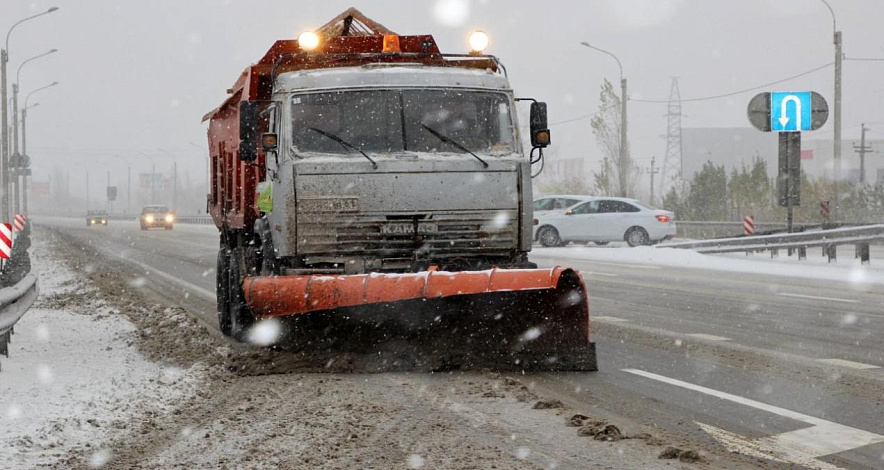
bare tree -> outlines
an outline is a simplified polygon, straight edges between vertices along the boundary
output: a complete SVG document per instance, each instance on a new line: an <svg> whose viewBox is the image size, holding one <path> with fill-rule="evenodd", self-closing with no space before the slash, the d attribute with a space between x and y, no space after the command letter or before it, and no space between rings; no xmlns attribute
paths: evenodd
<svg viewBox="0 0 884 470"><path fill-rule="evenodd" d="M600 97L599 111L592 119L591 126L598 145L603 155L603 165L608 164L611 168L602 168L599 173L593 172L596 179L596 185L599 190L604 189L621 197L629 197L633 194L638 174L638 168L632 161L628 147L621 159L620 150L621 114L620 115L621 100L615 93L611 83L605 80L601 88ZM599 187L599 175L604 176L605 186Z"/></svg>

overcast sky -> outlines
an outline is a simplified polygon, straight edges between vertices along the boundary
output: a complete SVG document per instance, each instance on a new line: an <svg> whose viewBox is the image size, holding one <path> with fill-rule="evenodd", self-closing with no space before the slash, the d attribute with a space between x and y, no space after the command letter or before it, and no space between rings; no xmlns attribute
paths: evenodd
<svg viewBox="0 0 884 470"><path fill-rule="evenodd" d="M196 182L204 178L206 133L200 117L223 100L227 89L245 66L261 57L277 38L295 38L299 32L320 26L351 5L400 34L433 34L445 52L465 52L468 32L480 27L492 38L488 52L502 58L517 95L548 100L552 124L596 112L600 85L605 78L617 83L618 64L610 57L578 45L583 40L619 56L634 100L668 99L672 76L679 76L682 98L704 97L744 89L801 73L833 61L832 18L821 0L554 0L543 2L520 0L337 1L310 2L291 0L125 0L3 0L0 4L0 34L21 18L57 5L61 10L18 26L10 38L10 83L22 60L55 47L60 52L27 64L21 71L22 94L57 80L61 85L33 95L30 103L41 103L28 116L28 138L35 179L44 181L52 164L71 171L72 179L82 180L89 170L96 192L103 186L103 173L110 168L113 180L123 181L128 164L134 173L150 170L151 158L158 169L170 169L175 156L180 171ZM844 62L844 139L854 138L862 121L871 125L871 137L884 135L884 62ZM846 58L884 58L884 0L830 0L843 33ZM666 105L633 101L629 103L630 135L633 157L642 164L665 152ZM757 91L720 99L683 104L683 127L749 127L744 113L748 101ZM600 156L587 119L552 125L555 157ZM770 88L771 90L817 90L831 102L834 70L830 67ZM831 138L831 122L811 137Z"/></svg>

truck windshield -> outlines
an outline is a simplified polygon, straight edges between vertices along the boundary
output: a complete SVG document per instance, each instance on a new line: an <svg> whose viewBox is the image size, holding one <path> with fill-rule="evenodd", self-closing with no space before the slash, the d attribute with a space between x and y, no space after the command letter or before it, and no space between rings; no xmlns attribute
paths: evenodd
<svg viewBox="0 0 884 470"><path fill-rule="evenodd" d="M338 154L350 152L337 143L310 129L314 128L336 135L364 151L382 153L409 151L433 153L466 153L441 140L426 129L422 123L451 138L473 152L489 155L503 155L515 152L514 133L508 97L502 93L461 90L432 90L390 90L344 91L297 95L292 99L293 143L295 151Z"/></svg>

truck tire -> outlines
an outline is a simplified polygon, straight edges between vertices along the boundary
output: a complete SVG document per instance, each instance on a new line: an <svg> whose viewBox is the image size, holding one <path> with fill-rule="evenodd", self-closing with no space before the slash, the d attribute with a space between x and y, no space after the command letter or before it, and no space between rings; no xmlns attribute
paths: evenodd
<svg viewBox="0 0 884 470"><path fill-rule="evenodd" d="M216 268L216 293L219 328L224 335L231 336L230 304L229 291L229 257L226 248L221 248L218 253Z"/></svg>
<svg viewBox="0 0 884 470"><path fill-rule="evenodd" d="M246 268L244 260L244 250L240 246L230 250L229 263L228 289L229 297L229 315L231 327L231 336L240 341L244 341L247 333L255 320L250 308L246 305L242 285L245 275Z"/></svg>

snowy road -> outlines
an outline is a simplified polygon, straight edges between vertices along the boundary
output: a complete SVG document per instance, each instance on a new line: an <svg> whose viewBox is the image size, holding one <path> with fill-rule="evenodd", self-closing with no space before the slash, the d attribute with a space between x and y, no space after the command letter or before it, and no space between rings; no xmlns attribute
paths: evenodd
<svg viewBox="0 0 884 470"><path fill-rule="evenodd" d="M729 269L698 261L698 265L642 255L641 250L564 248L538 251L533 258L537 263L571 265L581 270L587 278L593 319L593 335L598 344L601 372L592 374L536 374L524 377L539 395L559 398L565 405L631 427L658 429L663 440L703 451L713 469L757 464L757 460L727 454L735 449L745 456L766 457L775 463L797 463L824 468L877 468L884 464L884 445L873 436L884 435L884 405L881 400L884 383L884 294L877 281L880 271L843 269L833 276L796 274L794 267L757 260L759 274L749 268ZM213 283L217 235L213 227L178 225L174 231L141 232L135 223L113 222L106 228L86 228L80 220L40 219L36 222L64 232L73 244L95 247L104 259L126 259L135 280L159 299L180 304L208 325L214 325ZM810 428L797 415L821 421L819 430L836 430L840 435L803 440L798 449L785 444L790 433ZM567 459L559 449L551 452L565 468ZM716 263L746 263L751 261L718 258ZM390 380L388 374L373 375L371 380ZM824 446L824 442L841 441L841 446ZM493 447L501 449L500 441L487 441Z"/></svg>

